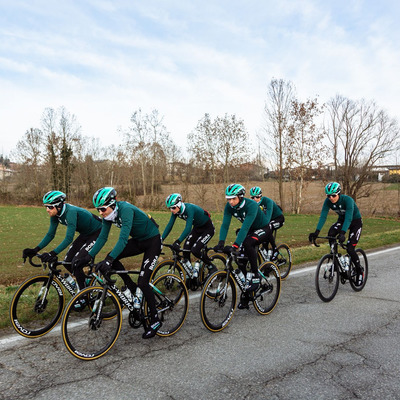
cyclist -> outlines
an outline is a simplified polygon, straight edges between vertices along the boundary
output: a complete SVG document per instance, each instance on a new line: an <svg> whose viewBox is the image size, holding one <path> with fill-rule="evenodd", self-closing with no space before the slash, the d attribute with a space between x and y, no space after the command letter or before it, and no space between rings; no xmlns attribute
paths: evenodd
<svg viewBox="0 0 400 400"><path fill-rule="evenodd" d="M239 184L231 184L226 188L225 195L227 202L224 211L223 219L220 231L218 244L214 249L220 251L223 249L231 221L232 215L239 220L242 224L231 250L238 255L241 244L249 260L251 269L251 273L246 280L246 293L242 294L238 308L242 309L248 308L249 296L250 292L257 290L260 284L260 276L258 270L257 255L256 246L260 245L268 240L267 230L269 230L267 217L255 201L244 197L245 193L245 188ZM239 265L242 270L243 265ZM241 271L246 274L245 270Z"/></svg>
<svg viewBox="0 0 400 400"><path fill-rule="evenodd" d="M73 242L65 256L64 261L73 263L70 265L65 265L66 269L76 277L79 288L82 289L85 285L85 277L82 268L73 268L74 260L87 254L94 244L101 230L101 219L85 209L66 203L65 202L66 196L63 192L54 190L46 193L43 197L43 203L50 218L50 226L48 232L39 244L34 248L27 248L23 250L23 257L31 257L35 255L42 249L46 247L54 238L59 224L67 226L66 235L64 239L59 245L49 252L42 254L41 260L45 262L50 262L56 260L58 255ZM79 232L79 236L73 241L75 232Z"/></svg>
<svg viewBox="0 0 400 400"><path fill-rule="evenodd" d="M262 195L262 190L259 186L255 186L250 189L250 193L251 199L255 200L266 215L269 222L268 225L268 229L267 233L268 237L268 242L271 243L273 253L270 261L275 261L279 253L278 252L276 244L273 233L274 230L281 228L284 224L284 216L281 208L271 199Z"/></svg>
<svg viewBox="0 0 400 400"><path fill-rule="evenodd" d="M150 324L141 337L145 339L154 337L162 324L157 313L154 294L149 284L150 278L161 251L161 239L157 224L152 217L127 201L116 201L117 191L112 187L103 187L96 191L93 197L93 202L103 219L101 231L96 243L86 256L77 261L84 264L93 259L103 247L107 241L112 223L121 229L118 241L102 262L98 263L96 270L105 275L112 269L117 271L126 270L120 260L127 257L143 254L143 258L137 286L127 274L122 274L121 278L133 294L136 292L137 287L143 292L150 309Z"/></svg>
<svg viewBox="0 0 400 400"><path fill-rule="evenodd" d="M335 182L330 182L325 187L325 192L327 197L324 202L318 223L315 232L309 234L309 241L311 242L317 237L325 222L330 209L338 214L338 219L330 228L328 232L328 236L338 236L339 243L344 243L346 231L349 230L349 235L346 245L348 253L356 268L356 272L359 278L359 284L361 284L363 279L360 266L360 261L355 248L360 238L362 227L362 220L360 212L354 200L349 196L341 194L341 187L339 183Z"/></svg>
<svg viewBox="0 0 400 400"><path fill-rule="evenodd" d="M179 238L174 241L172 245L175 250L179 250L181 242L186 238L183 249L187 251L184 261L190 261L190 251L197 259L201 259L209 268L211 273L217 268L211 264L212 260L205 254L203 256L201 251L211 239L214 235L215 229L209 213L197 205L183 202L182 197L179 193L173 193L166 198L166 206L170 209L172 214L168 223L163 232L162 237L163 242L167 238L173 227L177 217L186 221L185 227ZM198 272L196 269L195 278Z"/></svg>

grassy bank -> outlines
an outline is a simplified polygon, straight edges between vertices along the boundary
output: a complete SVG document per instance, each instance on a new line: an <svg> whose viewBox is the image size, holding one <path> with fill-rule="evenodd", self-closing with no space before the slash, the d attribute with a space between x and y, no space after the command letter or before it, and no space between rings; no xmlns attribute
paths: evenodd
<svg viewBox="0 0 400 400"><path fill-rule="evenodd" d="M26 247L35 247L47 232L49 221L46 211L41 207L16 207L0 206L0 295L1 299L0 312L0 328L8 325L8 309L11 298L17 286L26 278L41 271L28 265L22 265L22 249ZM308 234L315 229L318 219L317 215L287 215L285 225L278 232L278 242L285 242L292 248L295 265L310 261L316 260L328 251L328 246L324 243L320 248L312 247L308 242ZM363 218L364 224L359 247L369 249L400 242L400 229L399 220L394 218ZM113 246L118 238L119 228L112 227L108 242L96 259L101 260ZM160 226L161 231L165 228L170 217L170 212L151 212L153 216ZM184 221L178 219L173 230L167 240L169 244L177 238L184 228ZM217 243L219 230L222 220L222 213L213 213L212 217L217 232L211 242L211 246ZM67 228L60 225L55 239L46 250L51 251L63 238ZM141 257L135 257L124 262L127 268L134 268L140 265ZM232 224L226 243L233 243L235 228L241 225L236 219ZM326 233L327 229L336 219L334 215L330 215L322 233Z"/></svg>

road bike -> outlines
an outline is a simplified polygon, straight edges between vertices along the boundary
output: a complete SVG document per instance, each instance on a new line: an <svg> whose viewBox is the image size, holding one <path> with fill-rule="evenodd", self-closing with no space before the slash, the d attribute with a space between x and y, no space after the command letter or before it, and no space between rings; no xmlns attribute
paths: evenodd
<svg viewBox="0 0 400 400"><path fill-rule="evenodd" d="M43 272L48 268L48 273L34 276L27 279L18 287L11 301L10 308L10 316L12 325L16 331L21 335L28 338L36 338L44 335L54 328L60 320L65 304L65 291L74 296L76 292L77 284L73 277L68 273L63 274L57 267L69 265L72 263L63 261L43 262L37 264L32 261L32 257L29 257L29 263L35 267L43 267ZM36 255L40 260L41 254ZM26 262L26 258L24 258L24 263Z"/></svg>
<svg viewBox="0 0 400 400"><path fill-rule="evenodd" d="M252 292L245 292L245 281L240 278L240 269L234 269L233 264L241 261L225 247L224 252L227 256L224 270L215 272L209 277L204 286L201 294L200 305L200 311L201 319L206 328L213 332L218 332L224 329L231 321L236 307L236 302L237 292L236 285L238 286L242 296L247 296L248 300L252 303L257 312L263 315L269 314L276 306L279 299L281 288L281 281L279 271L275 264L271 262L265 262L259 266L259 271L261 278L261 282L259 288Z"/></svg>
<svg viewBox="0 0 400 400"><path fill-rule="evenodd" d="M65 346L72 355L82 360L94 360L106 354L114 345L121 331L123 314L127 315L130 326L136 329L143 325L147 329L150 324L149 311L147 301L142 299L138 306L135 306L133 297L129 299L116 284L116 280L109 278L114 274L118 275L127 274L139 274L140 271L112 271L106 276L101 277L95 273L93 274L98 285L85 288L74 296L66 307L62 323L62 335ZM149 284L154 292L159 319L163 323L157 332L157 336L169 336L174 334L182 327L187 315L189 304L188 292L184 283L178 275L166 274L160 276ZM74 304L83 302L87 305L79 311L75 310ZM123 312L122 307L126 308Z"/></svg>
<svg viewBox="0 0 400 400"><path fill-rule="evenodd" d="M226 258L221 254L210 253L213 249L206 246L202 248L201 252L212 260L212 264L208 265L204 263L201 259L195 260L195 262L187 264L183 260L189 258L190 250L175 250L172 245L166 244L162 246L170 249L172 253L172 257L159 262L152 273L151 280L153 280L162 274L169 273L177 275L184 281L188 289L194 291L202 287L211 273L225 268Z"/></svg>
<svg viewBox="0 0 400 400"><path fill-rule="evenodd" d="M368 262L366 254L361 248L357 248L356 251L360 260L360 271L356 271L356 267L348 255L346 245L339 244L347 253L343 255L338 252L339 240L334 236L319 236L313 240L313 244L317 247L321 246L316 241L316 239L326 239L330 241L330 253L324 255L320 260L317 266L315 278L316 291L321 300L325 302L330 302L335 296L338 290L339 285L339 281L344 285L348 280L352 289L357 292L361 291L365 286L368 276Z"/></svg>
<svg viewBox="0 0 400 400"><path fill-rule="evenodd" d="M290 248L286 243L281 243L277 245L278 255L276 259L272 259L273 251L271 244L269 243L263 243L259 248L258 253L258 257L259 265L266 261L272 261L278 268L281 276L281 280L285 280L288 276L291 270L292 266L292 253ZM274 239L276 238L277 229L273 231Z"/></svg>

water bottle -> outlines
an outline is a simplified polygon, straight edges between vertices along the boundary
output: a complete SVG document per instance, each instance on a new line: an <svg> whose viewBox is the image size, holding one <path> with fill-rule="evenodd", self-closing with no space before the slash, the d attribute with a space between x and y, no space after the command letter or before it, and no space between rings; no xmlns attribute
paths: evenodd
<svg viewBox="0 0 400 400"><path fill-rule="evenodd" d="M345 267L344 267L346 271L348 271L350 266L350 259L349 255L346 254L344 257Z"/></svg>
<svg viewBox="0 0 400 400"><path fill-rule="evenodd" d="M201 266L200 262L197 259L194 264L193 275L194 278L197 278L198 276L199 271Z"/></svg>
<svg viewBox="0 0 400 400"><path fill-rule="evenodd" d="M143 292L142 291L138 286L135 293L134 302L134 307L135 309L139 309L140 308L143 296Z"/></svg>
<svg viewBox="0 0 400 400"><path fill-rule="evenodd" d="M192 265L190 261L191 260L185 259L183 259L183 263L187 270L187 271L192 272Z"/></svg>
<svg viewBox="0 0 400 400"><path fill-rule="evenodd" d="M132 294L129 288L126 287L125 290L123 290L122 294L123 292L124 296L128 299L128 301L132 302Z"/></svg>
<svg viewBox="0 0 400 400"><path fill-rule="evenodd" d="M251 272L247 272L246 277L246 284L250 284L253 277L253 273Z"/></svg>
<svg viewBox="0 0 400 400"><path fill-rule="evenodd" d="M273 250L271 249L269 250L268 251L267 260L271 260L273 254Z"/></svg>
<svg viewBox="0 0 400 400"><path fill-rule="evenodd" d="M245 283L245 277L243 273L240 269L236 269L235 272L236 274L240 279L243 284Z"/></svg>
<svg viewBox="0 0 400 400"><path fill-rule="evenodd" d="M72 276L68 274L65 274L65 278L66 280L72 288L74 291L77 287L76 282Z"/></svg>
<svg viewBox="0 0 400 400"><path fill-rule="evenodd" d="M343 269L346 271L348 271L348 263L347 265L346 260L344 256L342 255L340 255L339 258L341 264Z"/></svg>

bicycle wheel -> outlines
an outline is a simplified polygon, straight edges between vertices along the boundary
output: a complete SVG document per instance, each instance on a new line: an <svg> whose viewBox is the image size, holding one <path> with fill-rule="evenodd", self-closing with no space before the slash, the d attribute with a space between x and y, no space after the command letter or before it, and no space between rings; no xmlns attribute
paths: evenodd
<svg viewBox="0 0 400 400"><path fill-rule="evenodd" d="M179 277L184 282L186 282L186 274L183 268L180 264L181 263L176 262L172 259L167 259L157 264L151 276L150 282L152 282L162 275L167 274L173 274Z"/></svg>
<svg viewBox="0 0 400 400"><path fill-rule="evenodd" d="M356 249L356 251L359 257L362 277L362 279L360 283L359 276L356 272L353 262L351 262L350 269L350 284L353 290L358 292L359 291L360 291L364 288L367 281L368 275L368 262L367 257L365 253L362 249Z"/></svg>
<svg viewBox="0 0 400 400"><path fill-rule="evenodd" d="M75 295L67 305L62 323L62 334L64 343L71 354L82 360L94 360L106 354L112 347L115 343L119 335L122 324L122 314L120 304L116 295L108 289L103 304L101 300L104 288L95 286L86 288ZM83 300L88 304L79 311L74 311L74 304ZM106 318L103 316L115 314L114 318Z"/></svg>
<svg viewBox="0 0 400 400"><path fill-rule="evenodd" d="M262 277L260 287L255 294L255 297L253 301L253 304L257 312L263 315L269 314L276 306L278 302L280 296L281 286L281 281L279 271L275 265L271 262L265 262L259 268L264 277Z"/></svg>
<svg viewBox="0 0 400 400"><path fill-rule="evenodd" d="M48 275L30 277L20 285L13 297L10 306L10 314L12 325L17 332L24 337L33 338L39 337L47 333L59 322L64 308L65 298L62 285L57 278L53 278L48 290L46 289L49 281Z"/></svg>
<svg viewBox="0 0 400 400"><path fill-rule="evenodd" d="M162 325L157 332L157 336L170 336L177 332L182 326L186 318L189 306L189 298L187 289L183 281L177 276L173 274L167 274L160 276L153 282L155 295L156 305L159 318L162 323ZM148 316L149 310L146 299L144 305L145 315Z"/></svg>
<svg viewBox="0 0 400 400"><path fill-rule="evenodd" d="M218 269L216 270L224 270L225 268L226 263L226 259L223 255L219 254L214 254L210 256L210 258L212 260L212 264ZM212 270L211 270L203 263L202 267L200 270L199 275L199 279L202 287L212 273L217 272Z"/></svg>
<svg viewBox="0 0 400 400"><path fill-rule="evenodd" d="M325 302L331 301L335 296L338 290L339 282L339 273L338 266L334 262L332 254L325 254L320 260L317 267L315 278L315 282L317 293L321 300Z"/></svg>
<svg viewBox="0 0 400 400"><path fill-rule="evenodd" d="M200 313L202 321L206 328L213 332L218 332L225 328L231 320L236 306L236 286L231 274L226 271L218 271L211 275L205 284L201 294L200 307Z"/></svg>
<svg viewBox="0 0 400 400"><path fill-rule="evenodd" d="M288 245L284 243L277 245L277 249L279 253L277 258L274 262L277 267L278 267L280 274L281 280L285 280L289 274L291 270L292 266L292 254L290 249Z"/></svg>

